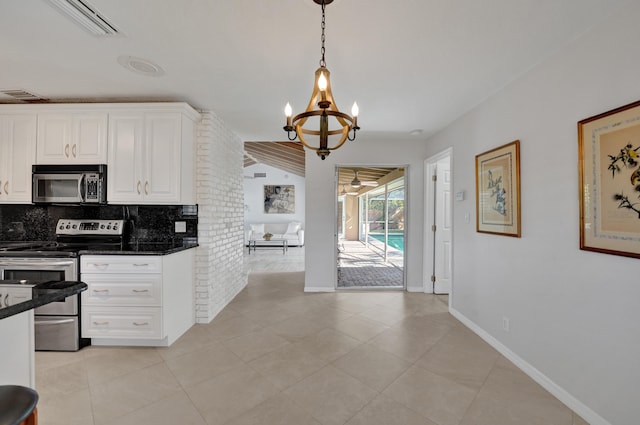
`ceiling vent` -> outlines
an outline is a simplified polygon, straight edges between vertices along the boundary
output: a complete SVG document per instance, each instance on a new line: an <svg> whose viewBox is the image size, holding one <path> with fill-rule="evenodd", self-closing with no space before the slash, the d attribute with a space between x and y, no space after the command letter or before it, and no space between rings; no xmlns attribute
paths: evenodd
<svg viewBox="0 0 640 425"><path fill-rule="evenodd" d="M48 2L79 25L85 30L94 35L99 36L110 36L119 34L118 29L112 24L92 6L84 0L45 0Z"/></svg>
<svg viewBox="0 0 640 425"><path fill-rule="evenodd" d="M29 102L39 102L48 100L39 96L20 89L8 89L6 90L0 90L0 93L11 97L17 100Z"/></svg>

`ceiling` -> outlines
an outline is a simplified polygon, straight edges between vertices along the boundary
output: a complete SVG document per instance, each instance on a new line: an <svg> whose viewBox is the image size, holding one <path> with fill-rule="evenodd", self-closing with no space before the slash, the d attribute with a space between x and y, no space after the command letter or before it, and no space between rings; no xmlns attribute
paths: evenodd
<svg viewBox="0 0 640 425"><path fill-rule="evenodd" d="M245 0L87 0L122 32L110 38L90 35L43 0L2 0L0 7L0 89L22 89L53 101L185 101L197 108L214 111L243 141L285 141L283 108L288 100L298 113L307 105L320 55L320 7L311 0L280 0L275 2ZM354 100L360 105L359 138L389 140L426 139L602 20L615 9L634 0L336 0L326 8L326 64L331 73L334 96L339 107L347 112ZM152 61L164 70L163 76L152 77L136 74L117 63L120 56L132 56ZM0 102L9 103L14 99L0 96Z"/></svg>

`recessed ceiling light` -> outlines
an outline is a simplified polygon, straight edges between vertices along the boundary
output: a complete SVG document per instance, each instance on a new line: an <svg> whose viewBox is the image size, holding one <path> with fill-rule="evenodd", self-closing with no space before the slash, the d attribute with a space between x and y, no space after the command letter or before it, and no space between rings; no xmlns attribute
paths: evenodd
<svg viewBox="0 0 640 425"><path fill-rule="evenodd" d="M423 132L423 130L421 129L415 129L409 132L409 134L413 136L417 136L422 134Z"/></svg>
<svg viewBox="0 0 640 425"><path fill-rule="evenodd" d="M146 76L157 77L163 76L165 72L160 66L148 60L137 57L131 56L123 55L118 57L118 63L127 69L138 74Z"/></svg>

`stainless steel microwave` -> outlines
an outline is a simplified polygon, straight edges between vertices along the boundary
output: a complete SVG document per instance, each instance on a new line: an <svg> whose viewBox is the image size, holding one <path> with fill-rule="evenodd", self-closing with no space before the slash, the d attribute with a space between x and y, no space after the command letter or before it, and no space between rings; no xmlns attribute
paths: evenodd
<svg viewBox="0 0 640 425"><path fill-rule="evenodd" d="M107 166L103 164L90 165L33 165L32 172L33 187L32 196L32 202L37 203L106 204L106 188Z"/></svg>

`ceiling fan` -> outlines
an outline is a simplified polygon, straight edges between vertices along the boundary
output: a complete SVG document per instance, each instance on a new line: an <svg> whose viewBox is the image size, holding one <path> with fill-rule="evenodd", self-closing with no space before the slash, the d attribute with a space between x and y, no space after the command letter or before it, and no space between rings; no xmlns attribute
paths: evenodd
<svg viewBox="0 0 640 425"><path fill-rule="evenodd" d="M347 195L358 195L358 192L351 191L347 192L345 188L346 185L344 183L342 186L342 190L339 194L342 196Z"/></svg>
<svg viewBox="0 0 640 425"><path fill-rule="evenodd" d="M364 186L377 187L378 183L375 181L360 181L358 177L358 170L354 170L354 179L352 180L350 185L355 188L360 188L358 187Z"/></svg>

